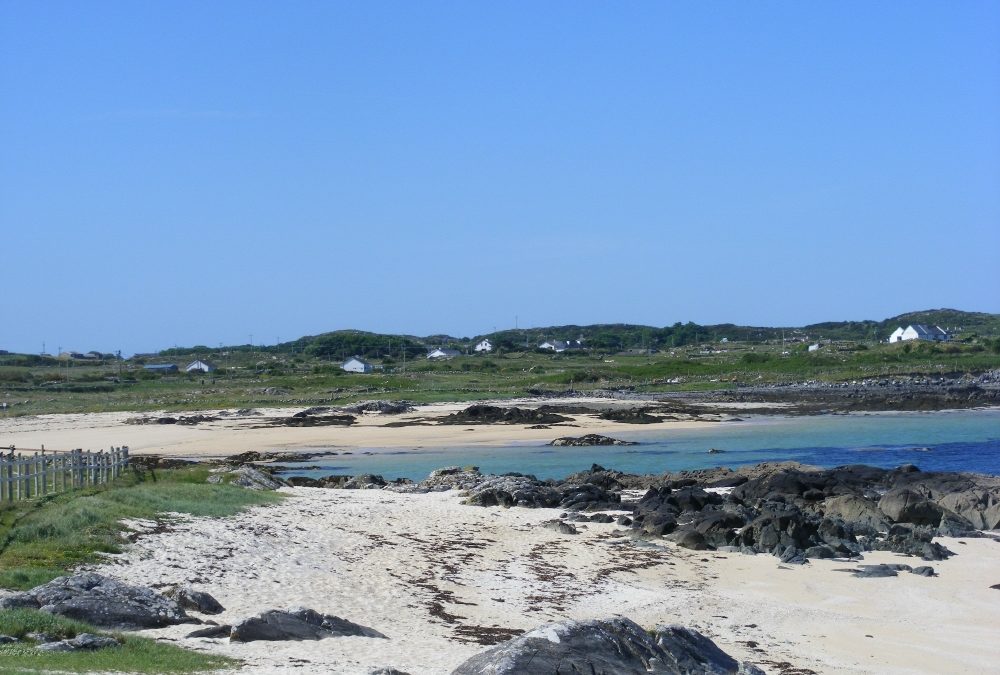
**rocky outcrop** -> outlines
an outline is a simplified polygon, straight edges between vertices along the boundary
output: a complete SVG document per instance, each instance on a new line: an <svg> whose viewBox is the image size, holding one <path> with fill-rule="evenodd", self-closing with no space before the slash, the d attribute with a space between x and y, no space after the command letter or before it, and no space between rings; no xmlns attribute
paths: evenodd
<svg viewBox="0 0 1000 675"><path fill-rule="evenodd" d="M132 630L163 627L193 621L178 603L149 588L128 585L93 572L69 576L64 576L26 592L14 594L0 600L0 608L30 608L82 621L99 627Z"/></svg>
<svg viewBox="0 0 1000 675"><path fill-rule="evenodd" d="M591 675L645 675L650 672L677 675L718 675L729 674L764 675L756 666L739 662L726 654L710 640L696 631L678 626L667 626L648 632L628 619L616 618L607 620L573 621L545 625L476 655L457 667L451 675L551 675L555 673L587 673Z"/></svg>
<svg viewBox="0 0 1000 675"><path fill-rule="evenodd" d="M630 408L605 411L598 416L602 419L621 423L636 424L647 424L662 423L662 418L649 414L654 411L649 408Z"/></svg>
<svg viewBox="0 0 1000 675"><path fill-rule="evenodd" d="M196 611L200 613L212 615L221 613L226 610L214 597L206 592L196 590L190 587L185 586L173 588L164 593L165 596L176 601L179 606L186 610Z"/></svg>
<svg viewBox="0 0 1000 675"><path fill-rule="evenodd" d="M545 425L572 421L569 417L551 412L513 407L503 407L481 404L475 404L461 411L445 416L439 420L439 424L461 424L465 425L480 424L522 424L526 425L545 424Z"/></svg>
<svg viewBox="0 0 1000 675"><path fill-rule="evenodd" d="M275 490L284 486L284 482L248 465L229 470L225 469L214 472L208 478L208 483L219 484L230 484L255 490Z"/></svg>
<svg viewBox="0 0 1000 675"><path fill-rule="evenodd" d="M587 447L585 446L626 446L637 445L636 442L622 440L598 434L588 434L578 437L562 437L555 439L547 444L550 446Z"/></svg>
<svg viewBox="0 0 1000 675"><path fill-rule="evenodd" d="M416 410L411 403L404 401L372 400L374 401L364 401L349 405L342 408L344 412L357 415L367 413L371 414L392 415L404 414Z"/></svg>
<svg viewBox="0 0 1000 675"><path fill-rule="evenodd" d="M100 649L119 646L120 642L115 638L107 636L101 636L89 633L81 633L70 639L48 642L37 645L36 650L48 652L63 652L94 651Z"/></svg>
<svg viewBox="0 0 1000 675"><path fill-rule="evenodd" d="M269 610L257 616L245 619L232 626L229 639L234 642L297 640L317 640L330 637L359 636L384 639L386 636L375 630L332 615L321 614L311 609L300 608L291 611Z"/></svg>

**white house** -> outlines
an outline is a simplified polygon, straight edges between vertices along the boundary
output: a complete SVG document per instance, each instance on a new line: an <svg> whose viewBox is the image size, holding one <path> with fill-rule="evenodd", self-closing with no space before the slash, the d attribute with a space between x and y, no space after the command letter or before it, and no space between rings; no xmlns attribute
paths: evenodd
<svg viewBox="0 0 1000 675"><path fill-rule="evenodd" d="M583 345L582 340L572 340L568 341L556 340L544 342L538 346L538 349L545 350L549 350L558 353L570 350L579 350L584 348Z"/></svg>
<svg viewBox="0 0 1000 675"><path fill-rule="evenodd" d="M344 371L356 373L371 373L373 369L372 365L358 356L353 356L345 361L341 366Z"/></svg>
<svg viewBox="0 0 1000 675"><path fill-rule="evenodd" d="M820 347L819 343L813 343L808 346L808 352L813 352L817 351L821 348Z"/></svg>
<svg viewBox="0 0 1000 675"><path fill-rule="evenodd" d="M461 352L457 350L448 348L436 348L427 353L427 359L450 359L461 355Z"/></svg>
<svg viewBox="0 0 1000 675"><path fill-rule="evenodd" d="M185 371L190 373L191 372L199 371L205 373L209 373L216 370L216 366L201 360L196 360L185 366Z"/></svg>
<svg viewBox="0 0 1000 675"><path fill-rule="evenodd" d="M487 337L478 343L474 347L474 351L477 353L490 353L493 349L493 344Z"/></svg>
<svg viewBox="0 0 1000 675"><path fill-rule="evenodd" d="M920 324L909 325L907 328L898 327L889 337L889 342L894 343L902 341L916 340L939 341L945 341L949 340L951 336L944 330L937 326L928 326Z"/></svg>

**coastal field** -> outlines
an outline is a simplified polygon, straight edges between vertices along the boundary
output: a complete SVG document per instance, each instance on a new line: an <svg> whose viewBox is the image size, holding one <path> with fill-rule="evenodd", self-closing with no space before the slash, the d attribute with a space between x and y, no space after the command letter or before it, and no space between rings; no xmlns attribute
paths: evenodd
<svg viewBox="0 0 1000 675"><path fill-rule="evenodd" d="M1000 340L971 338L958 343L883 344L853 340L824 341L814 353L803 342L784 344L780 339L760 342L707 342L650 350L597 349L557 354L513 349L491 354L466 354L443 360L427 360L423 347L412 347L410 358L402 358L397 348L367 348L379 357L370 359L375 369L368 374L346 373L340 367L342 352L328 353L289 343L278 347L175 350L128 360L109 358L94 361L49 358L30 355L0 355L0 404L0 418L55 413L153 411L172 411L336 405L377 398L425 403L506 399L573 392L621 392L642 395L666 395L809 382L833 385L851 382L953 380L1000 369ZM198 358L209 361L219 368L211 373L163 373L144 370L146 364L174 364L181 368Z"/></svg>

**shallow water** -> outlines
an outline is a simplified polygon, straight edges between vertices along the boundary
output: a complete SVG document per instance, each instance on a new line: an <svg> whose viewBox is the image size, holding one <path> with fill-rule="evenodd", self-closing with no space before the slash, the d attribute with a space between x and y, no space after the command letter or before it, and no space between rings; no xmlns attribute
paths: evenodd
<svg viewBox="0 0 1000 675"><path fill-rule="evenodd" d="M734 466L770 461L792 460L822 466L865 464L889 468L912 463L927 471L968 471L1000 475L1000 409L922 413L882 413L796 417L759 417L743 421L719 423L701 429L671 429L668 424L637 433L607 433L614 437L641 442L636 446L556 448L539 443L518 443L497 447L423 448L411 450L361 449L335 455L315 459L302 465L321 466L317 469L294 469L284 475L320 476L371 473L394 478L423 479L434 469L450 465L476 465L485 473L522 472L544 478L561 478L595 464L632 473L653 473L720 466ZM553 437L583 433L573 429L553 428ZM723 452L715 454L707 452L713 448Z"/></svg>

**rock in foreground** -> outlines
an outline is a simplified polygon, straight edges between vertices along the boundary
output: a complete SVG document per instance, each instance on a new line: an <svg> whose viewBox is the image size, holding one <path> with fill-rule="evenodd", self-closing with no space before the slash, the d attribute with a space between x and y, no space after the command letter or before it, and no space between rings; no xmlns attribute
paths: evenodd
<svg viewBox="0 0 1000 675"><path fill-rule="evenodd" d="M116 580L93 573L61 577L23 593L15 594L0 600L0 608L30 608L86 622L99 627L132 630L161 627L193 621L176 602L149 588L127 585Z"/></svg>
<svg viewBox="0 0 1000 675"><path fill-rule="evenodd" d="M300 608L292 611L269 610L258 616L245 619L232 626L229 640L236 642L295 640L317 640L329 637L358 636L378 638L387 637L375 630L332 615L323 615L311 609Z"/></svg>
<svg viewBox="0 0 1000 675"><path fill-rule="evenodd" d="M551 675L555 673L586 673L590 675L645 675L652 672L673 675L719 675L732 674L763 675L762 671L752 665L739 662L726 654L710 640L696 631L678 626L661 627L650 634L628 619L616 618L583 622L571 621L546 625L483 652L466 661L453 671L452 675Z"/></svg>

